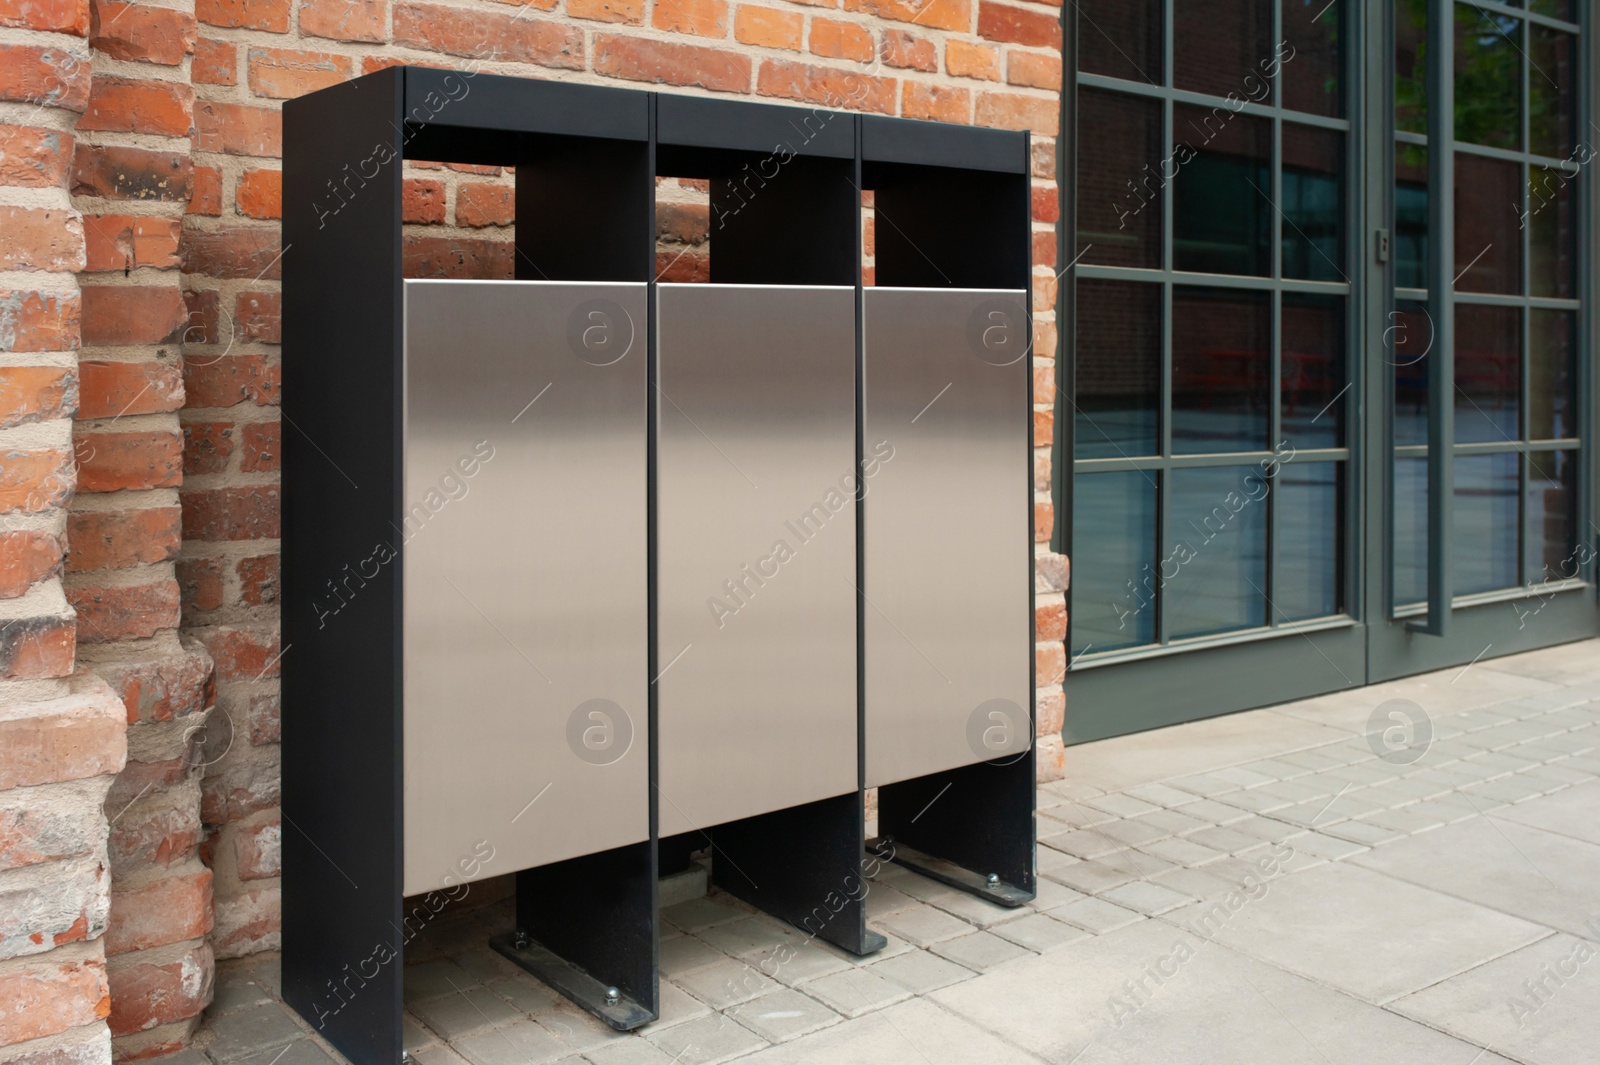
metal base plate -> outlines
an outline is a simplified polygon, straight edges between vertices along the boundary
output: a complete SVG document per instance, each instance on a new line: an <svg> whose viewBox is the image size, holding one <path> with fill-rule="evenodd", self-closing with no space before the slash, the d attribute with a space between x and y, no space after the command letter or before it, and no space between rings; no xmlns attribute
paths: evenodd
<svg viewBox="0 0 1600 1065"><path fill-rule="evenodd" d="M655 1019L657 1015L638 1002L619 992L615 1001L608 1001L608 987L578 967L566 961L536 942L529 940L527 946L518 948L514 932L491 937L490 944L492 948L552 988L591 1012L618 1031L629 1031Z"/></svg>
<svg viewBox="0 0 1600 1065"><path fill-rule="evenodd" d="M868 841L868 850L881 857L935 880L939 881L1007 908L1018 908L1035 897L1035 893L1001 882L990 883L989 875L974 872L949 861L925 854L903 844L879 837Z"/></svg>

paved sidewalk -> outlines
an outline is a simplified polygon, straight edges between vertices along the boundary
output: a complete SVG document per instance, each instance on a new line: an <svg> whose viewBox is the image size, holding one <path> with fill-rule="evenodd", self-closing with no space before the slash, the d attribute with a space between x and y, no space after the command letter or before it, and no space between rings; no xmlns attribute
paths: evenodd
<svg viewBox="0 0 1600 1065"><path fill-rule="evenodd" d="M1587 642L1340 694L1068 749L1068 781L1039 789L1039 899L1024 910L1002 910L893 867L882 869L869 894L870 915L890 946L868 959L847 958L718 893L665 910L662 1019L631 1035L614 1034L487 949L486 936L510 926L505 902L442 923L406 968L407 1046L418 1065L778 1063L1001 1063L1317 1065L1591 1065L1600 1055L1600 640ZM335 1059L277 1000L274 955L220 964L216 999L192 1062L225 1065L319 1065ZM788 943L795 955L783 966L759 964Z"/></svg>

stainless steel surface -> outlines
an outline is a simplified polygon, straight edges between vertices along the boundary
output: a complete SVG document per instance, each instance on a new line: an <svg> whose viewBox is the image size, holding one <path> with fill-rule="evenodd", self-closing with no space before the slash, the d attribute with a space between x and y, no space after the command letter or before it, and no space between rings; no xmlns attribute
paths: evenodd
<svg viewBox="0 0 1600 1065"><path fill-rule="evenodd" d="M463 281L406 281L404 522L401 528L404 608L404 890L407 895L645 840L648 836L646 481L646 285Z"/></svg>
<svg viewBox="0 0 1600 1065"><path fill-rule="evenodd" d="M967 764L1021 755L1029 744L1031 625L1028 557L1032 540L1029 429L1026 293L1004 291L867 289L864 294L865 342L864 453L893 454L868 480L864 508L866 785L871 788Z"/></svg>
<svg viewBox="0 0 1600 1065"><path fill-rule="evenodd" d="M855 515L849 488L855 467L854 289L663 284L658 287L658 686L660 833L665 836L853 791L857 783Z"/></svg>

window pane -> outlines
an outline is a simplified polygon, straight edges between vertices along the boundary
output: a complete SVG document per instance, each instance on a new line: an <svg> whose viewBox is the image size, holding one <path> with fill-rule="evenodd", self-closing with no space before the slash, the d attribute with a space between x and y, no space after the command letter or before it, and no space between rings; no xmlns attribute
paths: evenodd
<svg viewBox="0 0 1600 1065"><path fill-rule="evenodd" d="M1396 143L1395 227L1393 249L1397 287L1425 288L1428 218L1428 161L1426 148L1412 144Z"/></svg>
<svg viewBox="0 0 1600 1065"><path fill-rule="evenodd" d="M1529 0L1529 9L1536 13L1571 21L1575 19L1574 0Z"/></svg>
<svg viewBox="0 0 1600 1065"><path fill-rule="evenodd" d="M1522 294L1521 222L1522 184L1520 165L1457 152L1455 160L1455 255L1456 285L1457 291Z"/></svg>
<svg viewBox="0 0 1600 1065"><path fill-rule="evenodd" d="M1270 103L1270 75L1276 68L1277 51L1272 40L1272 0L1173 0L1175 27L1174 52L1174 82L1177 88L1227 97L1230 93L1260 103Z"/></svg>
<svg viewBox="0 0 1600 1065"><path fill-rule="evenodd" d="M1162 188L1173 172L1173 161L1162 161L1162 115L1160 102L1082 87L1079 92L1078 117L1085 134L1080 140L1078 164L1078 251L1084 263L1155 268L1160 265Z"/></svg>
<svg viewBox="0 0 1600 1065"><path fill-rule="evenodd" d="M1576 316L1569 312L1530 309L1529 396L1531 438L1537 440L1577 438L1578 432L1575 386L1576 377L1575 344Z"/></svg>
<svg viewBox="0 0 1600 1065"><path fill-rule="evenodd" d="M1230 290L1175 287L1173 297L1172 448L1175 453L1201 453L1267 449L1270 372L1270 300L1268 294Z"/></svg>
<svg viewBox="0 0 1600 1065"><path fill-rule="evenodd" d="M1160 287L1155 285L1087 280L1078 283L1076 303L1077 341L1075 371L1076 403L1076 459L1150 455L1157 454L1161 346Z"/></svg>
<svg viewBox="0 0 1600 1065"><path fill-rule="evenodd" d="M1424 601L1427 597L1428 467L1426 458L1401 458L1394 461L1394 602L1397 607Z"/></svg>
<svg viewBox="0 0 1600 1065"><path fill-rule="evenodd" d="M1284 438L1296 449L1335 447L1342 445L1346 397L1340 394L1346 389L1344 299L1337 297L1320 297L1285 294L1282 304L1282 403L1281 422Z"/></svg>
<svg viewBox="0 0 1600 1065"><path fill-rule="evenodd" d="M1530 453L1530 469L1526 505L1528 527L1525 583L1537 584L1581 577L1581 557L1576 553L1577 535L1577 453L1564 452Z"/></svg>
<svg viewBox="0 0 1600 1065"><path fill-rule="evenodd" d="M1452 539L1453 561L1453 592L1458 596L1509 588L1518 585L1518 537L1519 456L1514 453L1456 456Z"/></svg>
<svg viewBox="0 0 1600 1065"><path fill-rule="evenodd" d="M1271 269L1271 208L1267 195L1271 187L1271 124L1267 120L1242 116L1225 108L1207 109L1183 105L1174 109L1175 158L1183 162L1174 181L1174 269L1187 271L1266 276Z"/></svg>
<svg viewBox="0 0 1600 1065"><path fill-rule="evenodd" d="M1076 558L1094 560L1073 573L1071 619L1073 654L1145 644L1154 641L1156 610L1156 474L1116 472L1080 475L1074 480L1073 553Z"/></svg>
<svg viewBox="0 0 1600 1065"><path fill-rule="evenodd" d="M1575 87L1578 81L1574 35L1533 24L1530 28L1529 117L1531 151L1549 156L1566 157L1572 149L1575 112Z"/></svg>
<svg viewBox="0 0 1600 1065"><path fill-rule="evenodd" d="M1271 491L1260 466L1172 470L1170 553L1161 566L1162 595L1173 638L1193 637L1265 624L1267 494Z"/></svg>
<svg viewBox="0 0 1600 1065"><path fill-rule="evenodd" d="M1575 164L1569 170L1530 166L1526 219L1530 246L1529 281L1530 295L1571 299L1576 296L1576 264L1577 260L1574 183L1579 174Z"/></svg>
<svg viewBox="0 0 1600 1065"><path fill-rule="evenodd" d="M1521 49L1517 42L1521 31L1521 20L1511 16L1492 14L1469 4L1455 4L1455 115L1456 139L1476 144L1516 150L1521 144Z"/></svg>
<svg viewBox="0 0 1600 1065"><path fill-rule="evenodd" d="M1520 440L1521 348L1521 311L1516 308L1458 304L1456 309L1455 406L1455 438L1458 443L1499 442Z"/></svg>
<svg viewBox="0 0 1600 1065"><path fill-rule="evenodd" d="M1285 123L1282 127L1282 265L1283 277L1313 280L1345 281L1343 245L1343 159L1344 133Z"/></svg>
<svg viewBox="0 0 1600 1065"><path fill-rule="evenodd" d="M1295 621L1341 613L1342 502L1341 463L1284 463L1276 476L1275 490L1280 493L1278 512L1279 529L1275 538L1276 567L1272 603L1279 621Z"/></svg>
<svg viewBox="0 0 1600 1065"><path fill-rule="evenodd" d="M1161 59L1161 0L1075 0L1079 18L1078 51L1079 69L1083 72L1158 84L1162 82Z"/></svg>
<svg viewBox="0 0 1600 1065"><path fill-rule="evenodd" d="M1426 133L1427 104L1426 57L1426 26L1427 0L1395 0L1396 74L1395 82L1396 104L1396 129L1408 132Z"/></svg>
<svg viewBox="0 0 1600 1065"><path fill-rule="evenodd" d="M1394 400L1392 412L1395 444L1400 446L1427 444L1429 358L1434 346L1436 329L1424 304L1400 300L1391 316L1385 333L1384 356L1392 362L1394 375Z"/></svg>
<svg viewBox="0 0 1600 1065"><path fill-rule="evenodd" d="M1320 0L1284 0L1282 14L1283 30L1288 47L1283 54L1293 56L1282 63L1283 106L1291 109L1332 116L1342 115L1342 94L1341 15L1344 4Z"/></svg>

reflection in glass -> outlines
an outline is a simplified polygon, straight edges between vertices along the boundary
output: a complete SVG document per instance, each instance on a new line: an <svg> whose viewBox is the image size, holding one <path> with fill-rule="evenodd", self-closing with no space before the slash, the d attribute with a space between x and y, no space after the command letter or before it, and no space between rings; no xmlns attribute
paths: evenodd
<svg viewBox="0 0 1600 1065"><path fill-rule="evenodd" d="M1176 174L1176 160L1162 155L1162 112L1160 102L1082 87L1078 94L1078 115L1081 128L1091 133L1081 138L1078 156L1078 253L1085 263L1140 267L1158 267L1160 259L1163 186Z"/></svg>
<svg viewBox="0 0 1600 1065"><path fill-rule="evenodd" d="M1271 122L1231 112L1228 108L1209 109L1182 105L1174 108L1174 137L1176 158L1185 159L1174 183L1173 257L1176 270L1266 276L1271 269L1271 208L1267 194L1271 187Z"/></svg>
<svg viewBox="0 0 1600 1065"><path fill-rule="evenodd" d="M1394 507L1393 554L1394 606L1399 607L1425 601L1427 597L1428 555L1427 537L1428 533L1428 464L1426 458L1396 458L1394 462L1393 503Z"/></svg>
<svg viewBox="0 0 1600 1065"><path fill-rule="evenodd" d="M1156 474L1135 472L1080 474L1074 480L1073 552L1076 557L1095 560L1072 575L1071 600L1072 653L1096 652L1149 643L1155 639L1157 582L1156 565Z"/></svg>
<svg viewBox="0 0 1600 1065"><path fill-rule="evenodd" d="M1075 0L1079 17L1078 48L1078 65L1082 72L1158 84L1162 81L1161 56L1161 0Z"/></svg>
<svg viewBox="0 0 1600 1065"><path fill-rule="evenodd" d="M1509 588L1518 585L1519 455L1510 453L1455 456L1455 473L1452 539L1454 595L1461 596Z"/></svg>
<svg viewBox="0 0 1600 1065"><path fill-rule="evenodd" d="M1282 64L1282 101L1285 108L1329 116L1342 115L1340 26L1343 4L1286 0L1282 7L1283 33L1293 57Z"/></svg>
<svg viewBox="0 0 1600 1065"><path fill-rule="evenodd" d="M1161 351L1160 287L1156 285L1092 280L1079 281L1076 300L1077 332L1075 375L1076 459L1153 455L1159 452L1158 433Z"/></svg>
<svg viewBox="0 0 1600 1065"><path fill-rule="evenodd" d="M1279 621L1297 621L1341 613L1342 503L1341 464L1293 461L1282 465L1276 477L1274 490L1280 493L1275 550L1276 565L1272 605Z"/></svg>
<svg viewBox="0 0 1600 1065"><path fill-rule="evenodd" d="M1455 4L1455 116L1456 140L1513 150L1521 146L1521 107L1522 55L1518 43L1522 22L1516 17L1491 13L1467 3Z"/></svg>
<svg viewBox="0 0 1600 1065"><path fill-rule="evenodd" d="M1530 150L1536 154L1565 158L1572 151L1575 114L1575 87L1577 78L1575 35L1538 25L1530 25L1529 109Z"/></svg>
<svg viewBox="0 0 1600 1065"><path fill-rule="evenodd" d="M1575 383L1576 379L1575 342L1576 316L1570 312L1534 309L1530 312L1529 389L1530 439L1543 440L1577 438L1579 431L1576 414Z"/></svg>
<svg viewBox="0 0 1600 1065"><path fill-rule="evenodd" d="M1160 565L1163 600L1173 639L1265 625L1267 498L1272 488L1260 466L1171 470L1171 512L1168 553Z"/></svg>
<svg viewBox="0 0 1600 1065"><path fill-rule="evenodd" d="M1271 348L1269 295L1263 292L1179 287L1173 288L1172 367L1172 448L1175 454L1267 449Z"/></svg>
<svg viewBox="0 0 1600 1065"><path fill-rule="evenodd" d="M1521 310L1517 308L1466 304L1456 305L1455 408L1455 438L1457 443L1502 442L1520 440L1521 350Z"/></svg>
<svg viewBox="0 0 1600 1065"><path fill-rule="evenodd" d="M1535 13L1571 21L1575 19L1574 0L1529 0L1529 9Z"/></svg>
<svg viewBox="0 0 1600 1065"><path fill-rule="evenodd" d="M1395 97L1396 101L1395 124L1398 131L1426 134L1427 105L1426 50L1427 0L1395 0Z"/></svg>
<svg viewBox="0 0 1600 1065"><path fill-rule="evenodd" d="M1404 288L1425 288L1428 221L1428 161L1426 148L1414 144L1396 143L1395 225L1393 246L1396 286Z"/></svg>
<svg viewBox="0 0 1600 1065"><path fill-rule="evenodd" d="M1230 94L1259 103L1271 103L1271 83L1279 65L1271 36L1273 0L1174 0L1174 81L1176 88L1226 97Z"/></svg>
<svg viewBox="0 0 1600 1065"><path fill-rule="evenodd" d="M1345 281L1343 247L1343 133L1285 122L1282 127L1282 265L1283 277L1313 280Z"/></svg>
<svg viewBox="0 0 1600 1065"><path fill-rule="evenodd" d="M1435 328L1425 304L1409 301L1397 301L1385 332L1384 355L1394 370L1394 399L1392 412L1395 444L1399 446L1427 444L1428 426L1428 357L1434 348Z"/></svg>
<svg viewBox="0 0 1600 1065"><path fill-rule="evenodd" d="M1521 220L1523 187L1521 165L1457 152L1455 158L1455 265L1457 291L1522 294Z"/></svg>
<svg viewBox="0 0 1600 1065"><path fill-rule="evenodd" d="M1344 302L1343 298L1284 294L1281 309L1282 337L1282 399L1281 422L1284 438L1298 450L1342 446L1346 397L1340 395L1346 389Z"/></svg>
<svg viewBox="0 0 1600 1065"><path fill-rule="evenodd" d="M1531 452L1525 508L1527 524L1525 586L1581 577L1584 558L1576 553L1578 524L1577 515L1577 452Z"/></svg>
<svg viewBox="0 0 1600 1065"><path fill-rule="evenodd" d="M1525 221L1529 234L1529 295L1545 297L1572 298L1576 297L1576 266L1577 258L1574 186L1580 175L1580 168L1575 163L1559 168L1547 168L1530 165Z"/></svg>

